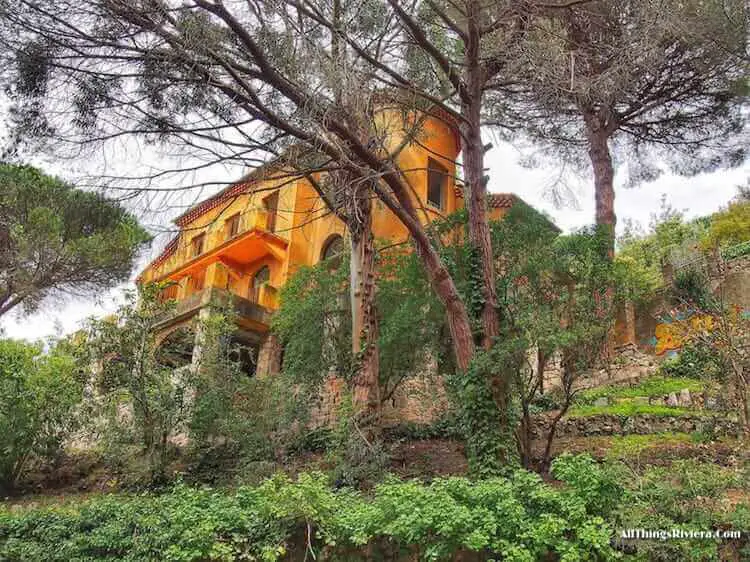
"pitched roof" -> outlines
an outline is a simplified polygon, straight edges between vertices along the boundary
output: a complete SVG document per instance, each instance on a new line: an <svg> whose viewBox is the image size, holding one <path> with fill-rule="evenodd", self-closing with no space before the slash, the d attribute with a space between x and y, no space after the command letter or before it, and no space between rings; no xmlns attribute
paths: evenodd
<svg viewBox="0 0 750 562"><path fill-rule="evenodd" d="M237 181L228 186L214 195L200 202L177 217L174 221L177 226L184 226L209 211L219 206L229 200L249 191L257 181L264 179L267 174L278 168L281 164L279 158L252 170Z"/></svg>
<svg viewBox="0 0 750 562"><path fill-rule="evenodd" d="M488 193L488 207L493 208L511 208L515 201L517 201L521 199L513 193ZM455 187L455 196L462 198L464 197L463 191L460 187Z"/></svg>
<svg viewBox="0 0 750 562"><path fill-rule="evenodd" d="M510 208L518 198L517 196L511 193L489 193L488 196L488 206L491 208Z"/></svg>

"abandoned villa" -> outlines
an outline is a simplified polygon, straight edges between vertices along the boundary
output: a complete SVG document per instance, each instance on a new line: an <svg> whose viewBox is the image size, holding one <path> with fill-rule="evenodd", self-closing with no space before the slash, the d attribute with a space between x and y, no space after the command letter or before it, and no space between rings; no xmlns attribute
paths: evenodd
<svg viewBox="0 0 750 562"><path fill-rule="evenodd" d="M251 369L259 376L277 373L280 368L282 350L269 329L270 317L279 304L279 290L298 268L334 258L346 249L346 227L343 221L327 210L324 202L307 179L289 174L275 161L254 170L215 195L194 205L176 219L179 232L138 277L139 283L163 282L162 298L175 300L175 308L159 323L160 338L190 326L200 314L208 314L208 304L217 296L233 300L238 320L237 339L254 351ZM463 208L462 190L456 185L456 160L460 151L459 136L454 124L431 114L423 122L419 138L407 143L398 157L398 164L411 186L415 204L425 224ZM372 201L372 226L375 239L396 243L409 240L407 230L386 207ZM488 199L490 220L499 220L518 199L514 194L494 193ZM404 133L398 125L400 113L393 120L391 143L403 143Z"/></svg>

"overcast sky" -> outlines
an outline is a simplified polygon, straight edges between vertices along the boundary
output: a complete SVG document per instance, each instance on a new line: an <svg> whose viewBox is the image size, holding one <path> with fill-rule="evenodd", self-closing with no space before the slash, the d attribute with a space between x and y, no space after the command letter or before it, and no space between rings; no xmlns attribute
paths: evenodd
<svg viewBox="0 0 750 562"><path fill-rule="evenodd" d="M528 169L519 165L517 152L508 145L496 143L496 147L486 155L490 178L489 189L493 192L513 192L530 204L547 212L565 232L591 224L594 219L593 183L589 177L568 176L563 183L560 179L560 168L551 165L547 168ZM750 164L737 169L685 178L667 174L653 182L634 188L625 188L619 183L616 192L616 212L618 219L618 232L622 230L624 219L633 219L647 227L652 213L659 212L662 195L675 208L686 212L687 217L706 215L718 210L734 197L737 186L745 183L750 175ZM123 286L102 294L66 302L45 302L38 313L27 316L9 314L0 321L0 327L6 336L18 338L36 339L69 333L79 328L86 317L113 312L122 300ZM176 207L145 219L148 226L167 223L183 209ZM217 182L230 182L237 179L238 173L227 170L212 171L205 179ZM65 165L41 165L45 170L63 177L74 175ZM139 268L159 251L167 238L160 235ZM554 190L568 195L568 203L561 207L554 206ZM191 195L193 200L202 198L221 188L217 186ZM132 159L120 153L118 161L132 163ZM144 165L143 154L134 156L139 165Z"/></svg>

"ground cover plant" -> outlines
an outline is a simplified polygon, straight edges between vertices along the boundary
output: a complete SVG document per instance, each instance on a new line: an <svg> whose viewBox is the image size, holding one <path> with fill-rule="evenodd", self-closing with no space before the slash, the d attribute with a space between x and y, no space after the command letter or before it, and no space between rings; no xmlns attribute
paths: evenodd
<svg viewBox="0 0 750 562"><path fill-rule="evenodd" d="M613 385L595 388L583 391L576 396L575 401L576 405L590 405L600 398L606 398L612 401L642 397L659 397L678 392L684 388L692 392L698 392L703 390L705 386L704 382L695 378L681 377L668 377L654 376L646 379L639 383L632 386Z"/></svg>
<svg viewBox="0 0 750 562"><path fill-rule="evenodd" d="M167 560L176 561L305 559L306 553L318 560L370 560L374 550L403 553L403 560L448 560L459 550L507 560L532 561L551 556L561 560L610 560L616 556L609 543L612 531L599 515L611 502L616 486L589 458L568 457L556 464L554 469L566 486L552 487L535 474L519 469L507 477L473 481L463 478L437 479L429 484L387 479L367 495L350 489L332 490L330 479L319 473L303 473L294 481L279 475L255 487L241 487L233 491L202 489L179 485L163 495L114 495L29 510L0 510L0 560ZM585 466L585 482L578 473Z"/></svg>

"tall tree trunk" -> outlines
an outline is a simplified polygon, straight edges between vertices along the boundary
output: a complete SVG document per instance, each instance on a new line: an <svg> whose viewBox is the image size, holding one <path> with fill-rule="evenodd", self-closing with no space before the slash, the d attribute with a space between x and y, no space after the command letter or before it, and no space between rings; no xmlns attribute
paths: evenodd
<svg viewBox="0 0 750 562"><path fill-rule="evenodd" d="M496 293L494 264L487 209L487 186L484 174L484 147L481 137L481 109L485 78L480 59L480 31L479 4L471 1L467 20L467 36L464 61L466 68L466 93L461 105L461 113L464 120L461 125L463 144L462 150L465 186L465 199L468 216L469 238L472 245L478 254L481 269L480 274L483 303L481 313L482 337L481 344L486 349L492 348L493 341L499 334L498 302Z"/></svg>
<svg viewBox="0 0 750 562"><path fill-rule="evenodd" d="M376 423L380 407L379 358L378 340L379 328L375 303L375 260L374 241L371 229L371 207L368 197L358 197L358 204L360 221L351 232L352 237L350 287L352 318L352 351L357 363L357 371L353 380L353 399L355 408L371 422Z"/></svg>
<svg viewBox="0 0 750 562"><path fill-rule="evenodd" d="M584 111L589 156L593 167L595 191L595 213L597 226L604 230L608 237L608 246L607 251L610 258L614 258L614 250L616 219L614 207L615 198L614 185L614 169L608 143L611 125L593 111Z"/></svg>
<svg viewBox="0 0 750 562"><path fill-rule="evenodd" d="M411 235L417 254L420 258L431 286L446 311L446 319L451 337L458 371L466 371L474 356L475 350L470 319L464 302L447 267L417 217L417 213L410 195L404 187L400 175L392 169L385 169L382 175L383 182L391 188L393 196L382 190L376 184L375 189L386 206L400 219Z"/></svg>

